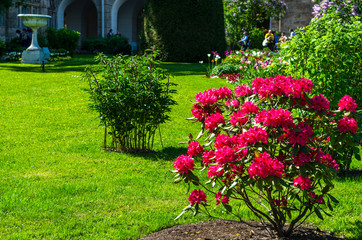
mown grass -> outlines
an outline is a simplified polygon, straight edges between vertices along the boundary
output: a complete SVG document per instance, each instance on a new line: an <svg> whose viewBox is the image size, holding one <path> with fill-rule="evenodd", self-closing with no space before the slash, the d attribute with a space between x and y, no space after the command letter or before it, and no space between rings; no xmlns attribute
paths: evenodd
<svg viewBox="0 0 362 240"><path fill-rule="evenodd" d="M178 224L184 224L208 219L201 216L195 218L188 214L177 221L173 220L188 203L185 184L173 184L172 164L177 155L186 153L186 146L177 143L186 141L189 133L197 134L200 127L184 120L192 115L190 111L195 94L206 89L225 85L224 80L204 78L205 67L199 64L166 63L162 65L176 76L172 81L178 84L175 99L178 104L172 108L171 121L161 126L162 145L158 134L155 140L155 153L143 154L124 154L102 151L103 130L99 125L96 112L89 110L89 94L85 91L87 84L79 79L85 66L92 63L92 58L88 56L77 56L69 62L53 63L46 66L46 71L42 72L39 66L10 63L0 63L0 231L0 239L135 239L155 231ZM308 223L354 239L362 238L362 207L361 174L338 179L333 193L341 202L335 209L333 217L326 217L323 222L316 217L311 217ZM254 218L250 212L243 209L245 220ZM361 162L354 162L352 167L362 169Z"/></svg>

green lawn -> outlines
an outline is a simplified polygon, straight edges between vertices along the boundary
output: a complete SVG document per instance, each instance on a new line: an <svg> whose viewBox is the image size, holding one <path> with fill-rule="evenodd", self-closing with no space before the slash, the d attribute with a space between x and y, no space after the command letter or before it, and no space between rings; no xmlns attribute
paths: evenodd
<svg viewBox="0 0 362 240"><path fill-rule="evenodd" d="M41 72L40 66L26 65L15 63L0 63L0 234L0 239L125 239L136 239L154 231L175 225L207 220L201 216L193 219L189 214L177 221L173 220L187 204L186 185L173 183L173 176L170 172L174 160L178 155L186 153L186 146L177 143L186 141L189 133L197 134L200 127L184 120L191 115L191 108L194 95L200 91L226 85L224 80L205 78L205 67L200 64L165 63L163 66L176 76L172 81L178 84L175 99L178 104L172 108L171 121L161 126L163 149L158 134L155 140L155 154L125 154L106 152L101 149L104 131L99 125L97 113L89 110L89 95L84 89L88 86L80 77L85 66L92 63L90 56L76 56L69 62L47 64L45 72ZM335 209L333 217L326 217L323 222L316 217L311 217L308 223L354 239L362 238L362 175L337 179L333 195L338 196L340 203ZM354 162L352 167L362 169L362 162ZM245 209L245 219L254 217Z"/></svg>

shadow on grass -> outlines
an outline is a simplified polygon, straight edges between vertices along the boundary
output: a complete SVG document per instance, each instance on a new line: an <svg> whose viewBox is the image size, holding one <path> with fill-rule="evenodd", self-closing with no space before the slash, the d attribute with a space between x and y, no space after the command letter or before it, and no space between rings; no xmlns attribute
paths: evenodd
<svg viewBox="0 0 362 240"><path fill-rule="evenodd" d="M340 172L338 175L338 180L343 181L361 181L362 179L362 169L352 169L346 172Z"/></svg>
<svg viewBox="0 0 362 240"><path fill-rule="evenodd" d="M161 67L165 69L170 73L175 76L197 75L206 75L206 66L205 64L195 63L163 63L162 62Z"/></svg>
<svg viewBox="0 0 362 240"><path fill-rule="evenodd" d="M165 147L167 148L163 148L161 151L144 153L127 153L129 154L136 157L141 157L149 160L156 161L160 161L158 160L165 161L171 161L173 162L179 155L186 154L187 150L187 148L185 147Z"/></svg>
<svg viewBox="0 0 362 240"><path fill-rule="evenodd" d="M19 72L26 72L41 73L45 74L49 73L66 72L74 71L83 72L86 66L95 64L94 57L93 55L89 55L81 56L83 55L78 55L67 61L51 62L45 65L44 73L40 64L28 64L16 63L12 62L10 63L0 64L1 69L10 71Z"/></svg>
<svg viewBox="0 0 362 240"><path fill-rule="evenodd" d="M80 66L73 66L75 65L69 66L65 66L67 65L61 66L47 66L46 65L45 70L43 73L41 66L33 65L35 66L24 66L20 65L18 66L9 66L1 67L2 70L6 70L16 72L42 73L43 74L51 73L64 72L83 72L85 68L85 66L84 65Z"/></svg>
<svg viewBox="0 0 362 240"><path fill-rule="evenodd" d="M356 237L346 238L349 240L355 240L362 239L362 221L358 220L353 224L346 225L346 232L348 232L354 235Z"/></svg>
<svg viewBox="0 0 362 240"><path fill-rule="evenodd" d="M18 63L4 64L0 64L1 69L16 72L24 72L41 73L45 74L49 73L66 72L83 72L86 66L91 65L95 65L94 59L90 57L88 58L76 58L69 61L56 62L52 62L45 65L45 71L43 72L40 64L24 64ZM177 76L203 75L206 75L206 66L196 63L164 63L159 66L165 69L172 75Z"/></svg>

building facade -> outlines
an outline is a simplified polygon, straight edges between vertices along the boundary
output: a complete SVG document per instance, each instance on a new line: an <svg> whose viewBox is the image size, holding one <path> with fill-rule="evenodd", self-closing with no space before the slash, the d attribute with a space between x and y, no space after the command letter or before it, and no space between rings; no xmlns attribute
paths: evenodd
<svg viewBox="0 0 362 240"><path fill-rule="evenodd" d="M279 21L274 21L272 18L270 22L270 27L272 30L276 30L281 32L285 32L287 36L288 34L288 30L291 29L295 29L299 27L307 26L310 22L313 17L312 10L315 3L312 2L312 0L284 0L287 6L287 12L285 16Z"/></svg>
<svg viewBox="0 0 362 240"><path fill-rule="evenodd" d="M7 41L16 36L16 30L21 29L25 27L17 16L19 14L42 14L51 16L53 18L48 22L48 26L58 29L63 27L81 32L81 37L84 38L99 36L106 36L111 28L114 34L118 32L123 36L128 38L129 42L137 41L137 35L140 28L140 18L144 5L144 0L27 0L25 6L15 7L11 7L7 12L0 15L0 38ZM46 29L42 28L40 31Z"/></svg>
<svg viewBox="0 0 362 240"><path fill-rule="evenodd" d="M12 7L5 13L0 13L0 38L7 41L16 36L16 30L21 29L25 27L17 16L19 14L42 14L51 16L53 18L48 22L48 26L59 29L63 27L81 32L81 38L100 36L106 36L110 29L115 33L119 32L123 36L128 38L129 42L133 42L137 41L137 36L140 29L141 18L145 0L26 0L26 6ZM270 25L271 29L287 32L289 28L295 28L308 25L312 17L312 0L285 0L288 8L286 16L281 21L270 21ZM43 27L40 32L46 30Z"/></svg>

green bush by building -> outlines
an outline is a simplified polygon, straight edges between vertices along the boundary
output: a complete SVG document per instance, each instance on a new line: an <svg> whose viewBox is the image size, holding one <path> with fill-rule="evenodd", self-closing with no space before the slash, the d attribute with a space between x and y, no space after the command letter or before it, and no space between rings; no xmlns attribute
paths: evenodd
<svg viewBox="0 0 362 240"><path fill-rule="evenodd" d="M207 54L213 51L224 52L226 48L224 26L223 5L222 0L147 0L145 4L143 31L141 38L141 48L145 49L153 47L161 51L161 59L166 61L189 62L194 62L207 59Z"/></svg>

